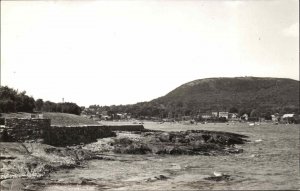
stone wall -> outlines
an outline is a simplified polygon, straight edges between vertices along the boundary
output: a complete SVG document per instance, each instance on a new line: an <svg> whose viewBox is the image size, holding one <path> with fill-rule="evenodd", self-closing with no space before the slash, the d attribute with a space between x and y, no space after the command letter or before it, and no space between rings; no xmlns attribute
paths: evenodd
<svg viewBox="0 0 300 191"><path fill-rule="evenodd" d="M60 146L73 145L84 144L94 142L96 142L98 138L112 137L117 135L108 128L104 126L77 126L67 127L55 126L51 126L49 130L50 131L45 131L44 138L44 143L47 144L55 146Z"/></svg>
<svg viewBox="0 0 300 191"><path fill-rule="evenodd" d="M30 140L35 141L39 139L42 139L44 133L49 127L50 129L51 120L49 119L32 119L28 118L24 119L16 118L6 118L4 127L1 127L0 131L1 133L0 141L9 141L22 142Z"/></svg>
<svg viewBox="0 0 300 191"><path fill-rule="evenodd" d="M110 130L115 131L143 131L145 130L143 125L109 125L107 126Z"/></svg>
<svg viewBox="0 0 300 191"><path fill-rule="evenodd" d="M141 125L130 125L108 126L104 126L86 125L84 126L51 126L49 131L46 131L44 137L44 143L55 146L60 146L71 145L84 144L94 142L96 142L98 138L113 137L117 135L112 131L143 131L144 127Z"/></svg>
<svg viewBox="0 0 300 191"><path fill-rule="evenodd" d="M10 118L6 118L5 121L5 126L0 126L0 141L19 142L40 142L51 145L56 146L61 146L83 144L94 142L99 138L111 137L117 135L112 131L145 131L143 125L134 125L102 126L89 125L81 126L51 126L51 119L46 119Z"/></svg>

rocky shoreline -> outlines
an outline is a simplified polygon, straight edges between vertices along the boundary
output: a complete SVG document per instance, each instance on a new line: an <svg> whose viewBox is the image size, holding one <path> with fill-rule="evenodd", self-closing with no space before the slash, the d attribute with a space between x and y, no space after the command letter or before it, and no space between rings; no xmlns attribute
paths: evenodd
<svg viewBox="0 0 300 191"><path fill-rule="evenodd" d="M242 149L236 148L235 145L239 144L243 144L248 141L246 140L247 136L231 133L214 131L192 130L187 131L173 132L125 132L127 133L121 132L117 133L117 137L113 138L105 138L98 141L98 142L87 145L84 148L88 150L94 151L94 153L110 152L122 154L150 154L189 155L216 155L236 153L242 152Z"/></svg>
<svg viewBox="0 0 300 191"><path fill-rule="evenodd" d="M140 155L146 154L157 155L206 155L213 156L243 153L242 149L235 147L235 145L247 143L247 136L231 133L214 131L194 130L189 131L171 132L156 131L148 132L116 132L117 136L99 139L98 141L90 144L67 147L56 147L44 144L36 143L1 142L1 172L0 176L1 182L1 190L40 190L48 184L56 184L45 180L53 172L64 169L70 169L83 167L87 160L119 160L123 157L114 157L117 155L127 154ZM93 184L87 180L81 180L74 183L81 185Z"/></svg>

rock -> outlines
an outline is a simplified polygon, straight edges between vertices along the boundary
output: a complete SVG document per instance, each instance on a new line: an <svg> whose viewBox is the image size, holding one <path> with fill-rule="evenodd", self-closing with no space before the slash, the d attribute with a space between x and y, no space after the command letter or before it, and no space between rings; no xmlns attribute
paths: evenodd
<svg viewBox="0 0 300 191"><path fill-rule="evenodd" d="M162 142L169 142L170 141L170 137L169 133L165 132L166 133L161 133L159 136L159 140Z"/></svg>
<svg viewBox="0 0 300 191"><path fill-rule="evenodd" d="M205 131L200 131L190 130L192 131L170 132L151 132L141 133L138 138L134 137L118 137L114 138L114 142L112 148L113 152L117 153L132 154L145 154L149 153L156 154L187 155L205 155L228 154L235 154L243 152L243 150L234 147L235 144L242 144L248 141L244 138L246 138L246 136L230 133L223 132Z"/></svg>
<svg viewBox="0 0 300 191"><path fill-rule="evenodd" d="M144 181L149 182L153 182L159 180L166 180L170 178L164 175L158 175L160 176L156 176L153 178L149 178Z"/></svg>
<svg viewBox="0 0 300 191"><path fill-rule="evenodd" d="M206 180L219 182L220 181L228 181L233 180L230 175L221 174L220 176L212 176L204 178Z"/></svg>
<svg viewBox="0 0 300 191"><path fill-rule="evenodd" d="M81 185L96 185L95 181L94 183L95 180L94 179L82 178L81 181Z"/></svg>
<svg viewBox="0 0 300 191"><path fill-rule="evenodd" d="M153 177L156 178L158 180L165 180L169 178L164 175L160 175L158 176Z"/></svg>
<svg viewBox="0 0 300 191"><path fill-rule="evenodd" d="M67 148L59 147L55 147L47 145L35 143L1 143L0 150L1 155L6 156L5 160L1 160L1 172L0 179L5 179L28 178L33 179L42 177L46 176L51 172L62 169L68 169L78 167L81 161L86 160L97 158L96 154L84 149Z"/></svg>

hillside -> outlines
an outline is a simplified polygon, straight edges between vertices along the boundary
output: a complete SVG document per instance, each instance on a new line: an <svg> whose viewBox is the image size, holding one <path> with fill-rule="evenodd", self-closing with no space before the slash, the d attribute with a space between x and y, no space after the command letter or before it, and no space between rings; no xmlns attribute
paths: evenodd
<svg viewBox="0 0 300 191"><path fill-rule="evenodd" d="M51 119L51 125L96 125L100 123L98 123L90 119L85 118L77 115L64 113L58 113L44 112L43 115L44 118L48 118ZM30 117L31 114L30 113L20 112L18 113L4 113L3 112L2 117L7 118L26 118Z"/></svg>
<svg viewBox="0 0 300 191"><path fill-rule="evenodd" d="M84 117L72 114L62 113L56 113L46 112L44 113L43 114L44 118L48 118L51 119L51 125L98 125L100 124L96 122L91 119L84 118Z"/></svg>
<svg viewBox="0 0 300 191"><path fill-rule="evenodd" d="M235 78L210 78L197 80L183 84L166 95L157 99L151 101L151 103L155 105L159 104L165 106L170 111L188 110L188 112L202 111L217 110L221 111L222 110L227 111L231 108L234 107L240 110L247 110L256 109L265 112L299 112L297 108L299 108L299 81L281 78L269 78L247 77L239 77Z"/></svg>

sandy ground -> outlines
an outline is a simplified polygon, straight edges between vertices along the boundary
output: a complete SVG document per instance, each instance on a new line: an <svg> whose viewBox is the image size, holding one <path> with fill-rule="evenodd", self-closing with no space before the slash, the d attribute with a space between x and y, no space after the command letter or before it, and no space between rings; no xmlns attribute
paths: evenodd
<svg viewBox="0 0 300 191"><path fill-rule="evenodd" d="M166 123L144 122L144 127L149 129L166 131L203 130L224 131L238 133L249 136L250 142L238 147L244 149L243 153L231 155L213 156L200 156L178 155L180 156L146 154L142 155L116 154L111 152L111 138L99 139L97 143L74 148L58 148L41 144L1 143L1 190L44 190L48 191L73 190L174 190L203 190L214 189L218 190L235 189L241 190L246 189L299 189L299 156L297 150L299 146L299 125L283 125L261 124L250 127L248 123L205 124L189 125L185 123ZM231 178L218 181L205 179L214 176L215 171L227 175ZM124 137L130 136L134 139L137 135L131 134ZM99 153L99 147L103 150L108 152Z"/></svg>

